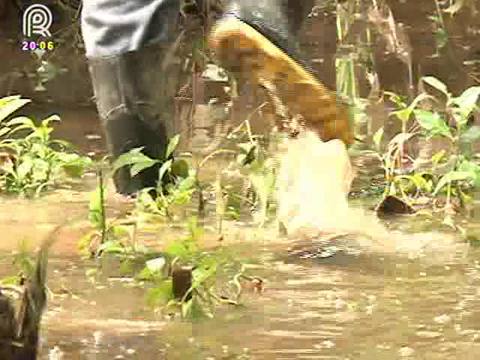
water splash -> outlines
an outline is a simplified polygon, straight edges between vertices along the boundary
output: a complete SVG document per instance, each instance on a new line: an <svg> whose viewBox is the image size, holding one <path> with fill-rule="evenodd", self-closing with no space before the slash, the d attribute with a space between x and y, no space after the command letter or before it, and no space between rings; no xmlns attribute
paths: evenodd
<svg viewBox="0 0 480 360"><path fill-rule="evenodd" d="M286 229L290 241L327 238L333 239L337 233L349 235L362 250L380 253L393 253L405 255L412 258L429 256L433 253L452 253L452 249L456 246L456 238L442 233L422 233L414 235L391 231L383 225L373 212L363 209L349 207L348 196L354 175L346 147L339 139L323 142L312 132L305 132L295 139L288 139L279 155L279 174L277 184L278 219Z"/></svg>
<svg viewBox="0 0 480 360"><path fill-rule="evenodd" d="M312 131L301 134L298 138L287 140L286 151L281 155L277 189L278 211L279 219L285 226L289 235L295 235L310 230L339 231L349 222L346 218L348 214L348 204L347 197L353 177L352 169L345 145L340 140L334 140L327 142L322 142Z"/></svg>

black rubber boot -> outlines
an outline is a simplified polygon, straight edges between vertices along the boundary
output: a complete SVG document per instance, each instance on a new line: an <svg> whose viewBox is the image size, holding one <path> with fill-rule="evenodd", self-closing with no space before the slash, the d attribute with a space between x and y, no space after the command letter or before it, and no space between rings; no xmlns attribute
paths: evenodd
<svg viewBox="0 0 480 360"><path fill-rule="evenodd" d="M173 115L173 99L176 89L176 72L162 70L165 66L164 60L167 49L163 49L158 46L150 46L139 51L108 57L89 59L90 70L97 106L106 137L108 150L113 159L134 148L144 147L143 152L151 158L163 160L168 140L170 125ZM117 192L126 195L131 195L144 187L155 187L158 179L158 165L144 171L131 179L129 167L120 168L113 177Z"/></svg>
<svg viewBox="0 0 480 360"><path fill-rule="evenodd" d="M260 33L290 56L303 65L309 67L308 62L299 50L298 41L298 34L303 23L314 5L314 0L239 0L231 2L225 13L224 19L232 16L251 26Z"/></svg>
<svg viewBox="0 0 480 360"><path fill-rule="evenodd" d="M298 49L296 33L300 28L304 16L305 18L313 5L311 1L276 0L240 0L232 2L225 14L215 25L209 37L209 43L223 67L235 74L239 79L266 88L269 93L274 93L275 97L280 98L289 110L293 118L301 118L307 128L317 133L322 140L340 139L350 145L353 141L350 119L346 107L338 101L335 93L324 86L313 73Z"/></svg>

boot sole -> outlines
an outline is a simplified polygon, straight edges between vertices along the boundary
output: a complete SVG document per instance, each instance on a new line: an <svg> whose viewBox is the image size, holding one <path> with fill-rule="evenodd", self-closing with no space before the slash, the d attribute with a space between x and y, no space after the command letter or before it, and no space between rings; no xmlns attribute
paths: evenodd
<svg viewBox="0 0 480 360"><path fill-rule="evenodd" d="M300 114L303 118L307 128L316 132L322 140L340 139L347 144L354 143L347 108L341 104L337 103L336 95L322 84L306 69L262 34L251 26L235 17L219 20L209 36L209 45L220 61L228 70L242 75L252 82L260 85L266 81L275 85L280 97L292 114Z"/></svg>

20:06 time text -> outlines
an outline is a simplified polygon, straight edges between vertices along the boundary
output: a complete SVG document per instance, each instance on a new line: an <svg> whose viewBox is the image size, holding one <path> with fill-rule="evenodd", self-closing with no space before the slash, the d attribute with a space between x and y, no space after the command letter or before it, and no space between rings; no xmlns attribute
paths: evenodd
<svg viewBox="0 0 480 360"><path fill-rule="evenodd" d="M41 50L48 50L50 51L55 49L55 43L52 41L40 41L38 42L34 41L22 41L22 45L21 50L26 51L33 51L38 49Z"/></svg>

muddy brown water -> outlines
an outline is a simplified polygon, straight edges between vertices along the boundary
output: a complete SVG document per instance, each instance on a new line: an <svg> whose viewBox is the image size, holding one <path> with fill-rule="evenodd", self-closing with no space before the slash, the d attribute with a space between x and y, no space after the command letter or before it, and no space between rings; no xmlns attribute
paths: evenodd
<svg viewBox="0 0 480 360"><path fill-rule="evenodd" d="M80 259L76 251L76 243L84 230L66 226L53 250L49 267L49 286L54 295L50 300L42 325L41 359L58 359L59 353L66 359L371 359L477 359L480 355L480 251L474 247L455 246L462 244L460 239L450 247L437 250L448 255L432 261L430 255L412 260L400 254L384 255L346 244L336 255L326 258L309 258L316 248L311 244L304 245L305 251L289 255L287 248L293 244L279 246L271 234L259 239L244 235L245 244L231 242L226 238L224 244L241 257L261 265L255 272L267 280L264 294L255 294L246 290L242 308L219 307L215 318L195 321L167 320L156 314L147 306L145 289L137 286L127 278L100 276L94 284L87 279L86 271L96 265L92 262ZM86 214L88 192L82 191L50 195L47 202L29 202L14 200L2 200L0 226L4 235L0 252L0 277L12 274L11 251L21 239L40 240L54 225ZM387 225L392 229L415 232L415 218L402 218Z"/></svg>

